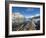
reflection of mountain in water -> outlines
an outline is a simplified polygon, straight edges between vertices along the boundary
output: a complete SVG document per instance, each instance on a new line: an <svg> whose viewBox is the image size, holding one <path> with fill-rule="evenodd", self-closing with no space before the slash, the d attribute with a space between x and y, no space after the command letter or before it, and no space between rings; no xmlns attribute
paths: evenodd
<svg viewBox="0 0 46 38"><path fill-rule="evenodd" d="M32 17L28 18L25 18L25 16L17 12L18 13L13 13L12 16L12 27L13 29L11 30L16 31L29 30L39 30L40 28L40 16L35 16L31 18Z"/></svg>

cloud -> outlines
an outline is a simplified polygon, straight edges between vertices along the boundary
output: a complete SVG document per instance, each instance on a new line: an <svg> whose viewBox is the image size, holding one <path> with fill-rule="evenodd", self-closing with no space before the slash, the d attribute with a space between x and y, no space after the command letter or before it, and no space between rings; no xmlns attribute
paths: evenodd
<svg viewBox="0 0 46 38"><path fill-rule="evenodd" d="M33 11L34 9L29 8L27 9L25 10L27 11Z"/></svg>
<svg viewBox="0 0 46 38"><path fill-rule="evenodd" d="M31 16L25 16L26 18L30 18L35 17L33 15Z"/></svg>
<svg viewBox="0 0 46 38"><path fill-rule="evenodd" d="M24 16L27 18L31 18L35 17L40 16L40 14L37 14L29 16Z"/></svg>
<svg viewBox="0 0 46 38"><path fill-rule="evenodd" d="M36 14L35 16L40 16L40 14Z"/></svg>

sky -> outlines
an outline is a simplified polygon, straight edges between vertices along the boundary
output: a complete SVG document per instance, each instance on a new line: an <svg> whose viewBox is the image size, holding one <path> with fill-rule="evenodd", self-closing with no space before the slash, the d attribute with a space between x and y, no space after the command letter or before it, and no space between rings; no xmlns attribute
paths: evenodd
<svg viewBox="0 0 46 38"><path fill-rule="evenodd" d="M26 17L28 17L36 15L40 15L40 8L36 8L34 7L35 8L31 7L12 7L12 13L14 13L18 12Z"/></svg>

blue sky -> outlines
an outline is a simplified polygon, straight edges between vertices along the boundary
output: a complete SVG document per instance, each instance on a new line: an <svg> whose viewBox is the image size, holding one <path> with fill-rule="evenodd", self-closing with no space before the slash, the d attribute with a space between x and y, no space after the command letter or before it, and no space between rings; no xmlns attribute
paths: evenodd
<svg viewBox="0 0 46 38"><path fill-rule="evenodd" d="M33 7L35 8L31 7L12 7L12 13L14 13L18 12L22 14L26 17L27 17L40 14L40 8L37 8Z"/></svg>

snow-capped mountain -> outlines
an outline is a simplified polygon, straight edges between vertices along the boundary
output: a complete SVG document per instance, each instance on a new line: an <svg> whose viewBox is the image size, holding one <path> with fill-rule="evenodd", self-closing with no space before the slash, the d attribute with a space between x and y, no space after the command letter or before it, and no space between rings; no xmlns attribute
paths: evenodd
<svg viewBox="0 0 46 38"><path fill-rule="evenodd" d="M12 15L12 19L13 23L16 22L16 23L20 23L24 22L25 18L23 15L18 12L17 13L13 13Z"/></svg>

